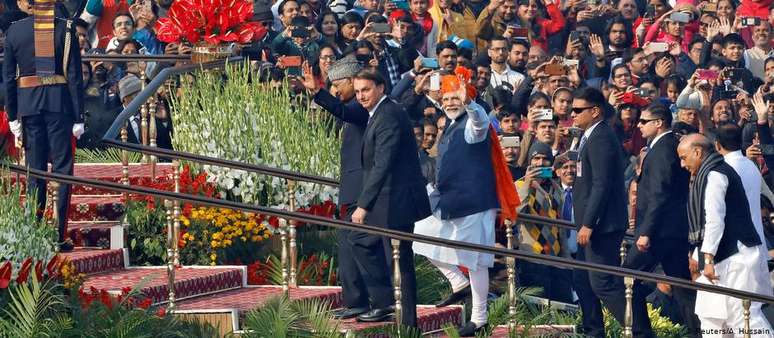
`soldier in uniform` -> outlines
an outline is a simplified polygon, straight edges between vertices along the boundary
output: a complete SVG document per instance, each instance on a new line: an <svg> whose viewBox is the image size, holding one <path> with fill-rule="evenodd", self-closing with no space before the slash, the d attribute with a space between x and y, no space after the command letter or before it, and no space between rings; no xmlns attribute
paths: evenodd
<svg viewBox="0 0 774 338"><path fill-rule="evenodd" d="M52 165L52 171L60 174L73 175L73 136L80 137L84 130L82 114L84 93L81 69L81 60L75 26L72 22L55 14L55 0L17 0L18 8L31 16L15 22L8 28L4 48L3 80L5 85L6 107L12 132L23 145L26 152L26 164L33 169L46 170L49 160ZM65 241L70 186L62 183L58 191L59 198L56 207L59 218L58 223L60 249L65 252L73 249L72 241ZM46 195L46 180L29 177L28 182L28 197L35 191L39 210L44 210Z"/></svg>

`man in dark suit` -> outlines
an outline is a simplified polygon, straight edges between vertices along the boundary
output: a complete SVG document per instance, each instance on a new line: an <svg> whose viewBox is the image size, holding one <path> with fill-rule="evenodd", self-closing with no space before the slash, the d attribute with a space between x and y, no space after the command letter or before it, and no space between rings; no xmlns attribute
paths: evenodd
<svg viewBox="0 0 774 338"><path fill-rule="evenodd" d="M344 123L341 134L339 203L343 219L349 221L355 209L355 205L362 189L363 173L361 160L362 140L368 120L368 111L354 99L353 77L364 68L354 57L346 57L332 64L328 72L328 77L337 93L338 99L326 90L320 89L309 64L304 64L302 82L317 104ZM340 229L337 233L338 250L337 254L339 270L338 278L341 284L344 308L334 313L335 318L348 319L369 311L369 292L358 268L354 248L349 238L355 236L381 244L381 237L368 234L357 234L352 230ZM378 249L371 253L376 254L387 265L383 250Z"/></svg>
<svg viewBox="0 0 774 338"><path fill-rule="evenodd" d="M654 270L657 264L661 264L665 275L691 280L688 265L688 232L687 205L690 174L681 167L677 152L679 137L671 132L672 113L667 107L654 103L642 112L638 124L643 136L650 141L640 168L640 175L636 178L638 183L636 212L636 245L632 246L623 267L650 272ZM673 293L680 306L682 316L691 334L696 335L699 327L698 318L694 316L695 298L695 291L681 288L674 288ZM633 309L635 314L646 314L645 294L646 290L638 283L634 290ZM648 322L642 327L647 330L649 336L653 335L647 315L638 319Z"/></svg>
<svg viewBox="0 0 774 338"><path fill-rule="evenodd" d="M75 26L70 20L62 19L61 13L55 13L53 0L43 0L33 1L18 1L21 10L31 16L13 23L8 29L4 47L3 77L5 86L6 106L12 131L25 147L27 164L31 169L46 170L50 159L54 173L73 175L73 156L72 137L80 137L84 130L82 117L84 92L82 82L81 60ZM58 191L59 198L56 207L58 216L59 240L62 251L72 250L72 242L65 242L67 214L70 186L62 183ZM46 196L46 183L44 179L28 178L28 192L35 192L39 210L44 210Z"/></svg>
<svg viewBox="0 0 774 338"><path fill-rule="evenodd" d="M416 143L408 116L404 109L385 95L385 81L378 75L371 72L363 71L354 78L354 87L358 102L369 111L370 118L364 134L362 153L362 159L364 174L363 189L357 201L357 208L352 216L352 221L361 224L365 223L411 233L415 222L428 217L431 213L424 180L416 153ZM416 286L412 242L401 241L399 266L401 278L402 301L402 314L401 323L408 326L416 326ZM369 291L375 298L372 310L357 317L362 321L383 321L393 312L391 294L374 294ZM376 260L368 260L364 267L370 279L378 284L389 276L389 271ZM390 257L391 248L390 239L385 237L383 243L386 257ZM366 280L366 285L373 285ZM354 240L356 246L361 244Z"/></svg>
<svg viewBox="0 0 774 338"><path fill-rule="evenodd" d="M586 87L576 91L571 115L575 126L584 130L578 149L579 157L577 168L577 176L573 188L573 195L575 222L578 227L577 241L583 248L583 254L586 261L620 267L619 249L627 223L623 160L620 144L613 130L605 120L611 116L614 111L608 106L602 93L594 88ZM622 279L609 274L589 271L589 279L592 290L620 323L624 322L625 303L624 298L624 288ZM633 324L634 334L642 333L642 321L635 320ZM589 322L602 323L602 319ZM583 315L598 315L597 312Z"/></svg>

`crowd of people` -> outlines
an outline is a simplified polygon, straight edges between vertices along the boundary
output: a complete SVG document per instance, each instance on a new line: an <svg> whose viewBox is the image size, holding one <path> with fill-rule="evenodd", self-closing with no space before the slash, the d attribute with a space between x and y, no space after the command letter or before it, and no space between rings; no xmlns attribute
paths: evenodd
<svg viewBox="0 0 774 338"><path fill-rule="evenodd" d="M341 121L341 216L347 220L491 246L504 244L503 210L518 198L518 212L573 222L577 230L516 221L518 250L648 271L770 295L772 290L767 264L774 250L774 137L774 53L772 49L773 0L383 0L254 0L253 19L267 30L262 39L233 49L253 62L259 83L288 83ZM194 45L159 42L153 27L156 20L165 16L174 0L71 0L57 3L56 15L71 20L81 56L94 54L149 55L190 54ZM390 240L357 232L339 231L339 260L345 307L336 316L367 321L382 321L392 315ZM400 243L404 324L416 325L413 253L428 257L448 279L454 292L438 306L446 306L472 297L472 320L460 329L463 336L474 334L487 324L487 295L496 260L490 255L420 244ZM74 102L75 125L86 122L78 146L93 147L123 108L157 72L173 62L80 62L82 102ZM633 327L636 337L653 337L645 302L658 305L672 320L686 326L692 336L742 335L742 300L672 287L637 283L634 294ZM590 336L604 338L603 305L622 323L625 309L623 281L611 275L518 261L519 286L540 286L544 298L579 305L583 314L582 332ZM35 44L11 35L33 12L33 1L19 0L0 6L0 29L7 61L20 44ZM3 92L13 133L20 136L15 82L28 75L6 65L2 76L7 89ZM159 147L171 148L174 124L169 112L169 93L162 92L156 114ZM758 302L751 309L753 336L774 336ZM620 260L619 247L627 231L635 237L624 262ZM140 142L138 118L132 118L129 142Z"/></svg>

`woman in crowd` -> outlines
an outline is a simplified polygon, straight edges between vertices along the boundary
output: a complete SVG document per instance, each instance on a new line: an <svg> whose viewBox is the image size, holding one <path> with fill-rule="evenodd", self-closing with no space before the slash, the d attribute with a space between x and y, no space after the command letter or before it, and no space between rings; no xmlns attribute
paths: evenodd
<svg viewBox="0 0 774 338"><path fill-rule="evenodd" d="M364 21L362 17L358 14L354 12L347 12L342 18L340 24L340 31L341 37L343 41L339 45L342 50L346 49L350 45L356 40L364 26Z"/></svg>
<svg viewBox="0 0 774 338"><path fill-rule="evenodd" d="M565 18L557 4L552 0L519 0L518 3L517 15L520 26L528 29L529 39L533 46L538 46L546 52L548 49L548 36L559 32L563 30L565 26ZM538 1L542 1L541 3L545 8L548 18L544 18L538 11L539 7Z"/></svg>
<svg viewBox="0 0 774 338"><path fill-rule="evenodd" d="M319 20L316 23L316 29L321 35L320 44L326 44L334 48L337 54L342 54L342 47L345 43L344 42L339 28L340 24L338 16L333 12L329 10L325 10L320 16Z"/></svg>

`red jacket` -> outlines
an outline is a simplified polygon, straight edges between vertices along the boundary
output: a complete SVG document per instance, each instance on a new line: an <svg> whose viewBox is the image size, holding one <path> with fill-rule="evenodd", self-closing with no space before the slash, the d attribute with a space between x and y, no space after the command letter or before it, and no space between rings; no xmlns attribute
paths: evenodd
<svg viewBox="0 0 774 338"><path fill-rule="evenodd" d="M547 39L549 35L557 33L564 29L566 22L564 17L559 7L556 4L552 3L546 6L546 8L549 17L548 19L540 18L537 19L537 25L540 27L539 38L531 40L532 45L536 45L540 47L546 52L548 49L548 44Z"/></svg>

